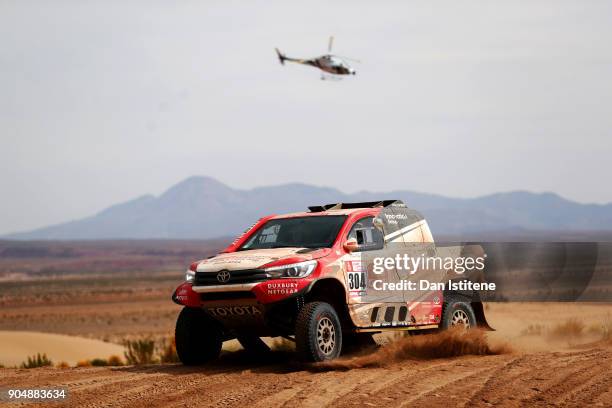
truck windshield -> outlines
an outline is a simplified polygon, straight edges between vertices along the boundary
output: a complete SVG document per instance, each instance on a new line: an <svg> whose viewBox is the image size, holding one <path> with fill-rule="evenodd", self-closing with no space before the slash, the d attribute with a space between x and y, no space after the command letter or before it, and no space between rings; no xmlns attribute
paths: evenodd
<svg viewBox="0 0 612 408"><path fill-rule="evenodd" d="M266 249L273 248L289 247L310 248L318 248L331 247L333 244L337 235L347 216L339 215L337 216L316 216L300 217L269 220L252 235L238 250Z"/></svg>

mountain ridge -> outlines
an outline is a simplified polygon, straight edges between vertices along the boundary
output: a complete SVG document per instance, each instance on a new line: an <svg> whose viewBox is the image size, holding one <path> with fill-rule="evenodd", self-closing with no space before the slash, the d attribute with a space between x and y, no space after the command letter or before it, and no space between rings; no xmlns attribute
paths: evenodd
<svg viewBox="0 0 612 408"><path fill-rule="evenodd" d="M521 191L495 193L473 198L454 198L441 195L403 190L384 192L361 191L354 193L346 193L331 187L321 187L303 183L290 183L246 189L235 189L209 176L192 176L170 187L158 196L147 194L108 207L89 217L2 236L8 239L182 239L201 239L235 235L265 214L304 211L308 205L357 201L373 201L392 198L401 200L426 216L435 234L465 234L507 230L606 231L612 230L612 204L585 204L577 203L550 192L540 193Z"/></svg>

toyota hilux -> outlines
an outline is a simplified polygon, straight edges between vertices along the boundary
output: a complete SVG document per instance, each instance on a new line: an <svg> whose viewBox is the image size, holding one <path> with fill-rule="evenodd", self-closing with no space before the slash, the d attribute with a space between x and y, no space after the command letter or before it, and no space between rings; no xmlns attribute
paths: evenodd
<svg viewBox="0 0 612 408"><path fill-rule="evenodd" d="M397 252L418 244L419 253L438 250L427 222L422 215L398 200L384 200L379 202L339 203L309 207L309 211L263 217L220 253L209 258L192 263L186 273L186 279L174 292L173 301L183 307L177 319L175 335L177 354L185 365L203 364L218 357L224 341L236 338L246 350L263 350L266 346L260 338L282 336L295 342L297 351L304 360L321 361L338 357L344 346L371 342L372 334L387 331L425 332L447 328L454 325L488 328L479 294L475 291L433 290L410 290L404 282L419 275L389 263L388 268L376 268L376 263L387 250L392 252L386 259L400 258ZM436 279L443 282L451 272L446 267ZM376 290L384 286L395 290Z"/></svg>

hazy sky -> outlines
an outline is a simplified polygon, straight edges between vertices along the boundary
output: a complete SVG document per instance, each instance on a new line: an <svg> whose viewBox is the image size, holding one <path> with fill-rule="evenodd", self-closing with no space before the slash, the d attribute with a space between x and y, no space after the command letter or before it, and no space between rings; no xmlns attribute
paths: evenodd
<svg viewBox="0 0 612 408"><path fill-rule="evenodd" d="M456 1L440 2L412 1L381 2L337 1L280 2L182 1L58 1L0 0L0 233L32 228L93 214L106 206L147 193L157 194L190 175L209 175L235 187L246 188L297 181L340 188L345 191L406 189L464 197L511 190L552 191L579 202L612 202L612 190L605 181L612 169L612 1ZM315 68L279 64L273 50L277 46L290 56L311 57L325 52L330 34L335 35L335 52L363 61L355 66L358 75L339 82L321 81Z"/></svg>

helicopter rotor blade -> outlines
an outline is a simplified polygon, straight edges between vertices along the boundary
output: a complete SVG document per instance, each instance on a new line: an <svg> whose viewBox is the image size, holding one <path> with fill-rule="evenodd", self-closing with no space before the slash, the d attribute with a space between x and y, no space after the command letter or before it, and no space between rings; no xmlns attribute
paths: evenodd
<svg viewBox="0 0 612 408"><path fill-rule="evenodd" d="M328 44L328 52L331 53L332 48L333 44L334 36L330 36Z"/></svg>

